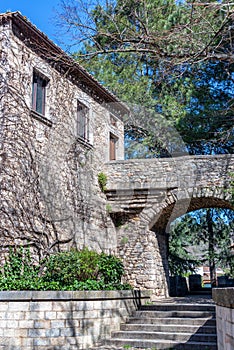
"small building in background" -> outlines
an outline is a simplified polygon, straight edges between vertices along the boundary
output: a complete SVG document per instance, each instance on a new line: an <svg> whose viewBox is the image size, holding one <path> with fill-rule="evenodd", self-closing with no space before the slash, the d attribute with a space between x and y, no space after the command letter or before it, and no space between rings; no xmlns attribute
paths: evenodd
<svg viewBox="0 0 234 350"><path fill-rule="evenodd" d="M211 287L210 274L210 270L209 266L203 265L205 266L201 266L196 269L196 273L200 275L201 275L201 279L202 287ZM224 270L218 267L216 269L216 277L218 277L224 275ZM216 284L217 286L217 281Z"/></svg>

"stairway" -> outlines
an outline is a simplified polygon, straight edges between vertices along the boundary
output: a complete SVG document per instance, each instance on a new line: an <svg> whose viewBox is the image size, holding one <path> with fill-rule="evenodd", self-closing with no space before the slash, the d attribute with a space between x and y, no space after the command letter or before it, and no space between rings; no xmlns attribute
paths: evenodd
<svg viewBox="0 0 234 350"><path fill-rule="evenodd" d="M142 348L155 350L164 349L178 349L201 350L217 350L216 322L215 317L215 306L212 304L179 304L157 303L143 306L130 317L127 323L121 325L120 331L114 332L109 340L106 341L106 345L110 344L114 346L126 348L134 347L135 348Z"/></svg>

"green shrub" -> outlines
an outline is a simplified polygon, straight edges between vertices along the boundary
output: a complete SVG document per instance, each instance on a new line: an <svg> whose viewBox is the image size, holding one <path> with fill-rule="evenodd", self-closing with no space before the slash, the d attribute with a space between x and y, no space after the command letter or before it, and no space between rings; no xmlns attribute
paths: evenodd
<svg viewBox="0 0 234 350"><path fill-rule="evenodd" d="M76 251L73 255L68 252L61 252L63 253L54 254L49 257L45 262L43 275L43 280L47 282L55 281L60 285L68 284L72 283L76 280L78 271L79 271L80 265Z"/></svg>
<svg viewBox="0 0 234 350"><path fill-rule="evenodd" d="M122 263L120 259L112 255L107 255L103 253L102 253L99 258L98 265L102 280L103 280L104 284L118 284L121 282L121 278L124 272L123 264Z"/></svg>
<svg viewBox="0 0 234 350"><path fill-rule="evenodd" d="M53 280L60 283L61 286L66 285L72 285L76 280L83 281L90 279L94 279L97 277L98 273L97 269L98 255L96 252L89 250L86 247L84 250L78 251L73 250L69 252L64 252L51 255L48 259L45 264L45 272L43 276L43 280L49 281Z"/></svg>
<svg viewBox="0 0 234 350"><path fill-rule="evenodd" d="M4 265L0 274L0 290L102 290L125 289L130 289L130 286L121 284L121 279L124 271L122 261L114 256L96 252L85 248L83 250L57 253L50 256L39 265L35 266L32 262L29 248L26 249L20 248L10 250L8 258Z"/></svg>
<svg viewBox="0 0 234 350"><path fill-rule="evenodd" d="M97 252L87 249L89 248L85 248L79 251L80 270L80 273L78 278L80 281L93 280L97 279L99 274L98 267L99 255Z"/></svg>
<svg viewBox="0 0 234 350"><path fill-rule="evenodd" d="M106 191L107 177L103 172L102 172L98 174L98 181L101 191L104 192Z"/></svg>

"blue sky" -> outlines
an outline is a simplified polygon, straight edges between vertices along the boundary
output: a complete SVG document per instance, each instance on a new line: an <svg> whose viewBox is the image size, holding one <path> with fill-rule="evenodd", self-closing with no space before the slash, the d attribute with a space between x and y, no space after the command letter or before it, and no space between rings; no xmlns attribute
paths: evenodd
<svg viewBox="0 0 234 350"><path fill-rule="evenodd" d="M52 40L56 43L58 43L56 36L57 29L55 24L56 8L58 8L59 0L0 0L0 13L3 13L7 11L19 11L25 16L39 29L44 33Z"/></svg>

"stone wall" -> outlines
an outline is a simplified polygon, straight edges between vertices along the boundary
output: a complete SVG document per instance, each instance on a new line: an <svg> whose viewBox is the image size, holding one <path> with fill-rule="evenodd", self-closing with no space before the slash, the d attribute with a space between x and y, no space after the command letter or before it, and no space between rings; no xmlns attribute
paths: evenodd
<svg viewBox="0 0 234 350"><path fill-rule="evenodd" d="M218 346L218 350L234 350L234 288L217 288L212 290L212 295L214 300L216 304L216 318L217 326Z"/></svg>
<svg viewBox="0 0 234 350"><path fill-rule="evenodd" d="M128 316L150 297L139 292L129 291L83 292L43 292L29 291L13 292L0 292L0 350L44 350L68 350L87 349L101 340L109 338L112 331L119 330L120 323L125 321Z"/></svg>
<svg viewBox="0 0 234 350"><path fill-rule="evenodd" d="M197 187L223 187L229 183L230 179L230 172L234 170L234 155L209 155L207 156L186 156L173 158L141 159L135 159L124 161L117 161L105 164L105 171L108 177L108 182L107 186L108 190L117 190L121 195L121 190L132 190L132 194L134 194L134 190L146 189L151 190L156 189L185 188L187 189Z"/></svg>
<svg viewBox="0 0 234 350"><path fill-rule="evenodd" d="M1 44L0 71L1 78L0 85L1 101L0 160L2 209L0 215L1 229L0 245L2 250L9 245L29 243L42 256L54 250L67 249L72 246L79 248L86 246L99 251L116 252L117 241L115 228L106 209L106 199L98 184L98 175L102 170L102 166L109 158L109 143L110 133L118 137L116 152L117 159L123 159L123 122L113 106L112 114L95 90L97 84L103 90L91 76L81 68L83 76L76 78L75 61L66 66L67 57L60 50L56 57L54 50L58 50L48 39L19 14L8 15L0 17L0 40ZM45 114L41 115L32 110L33 75L35 71L46 79ZM89 141L81 139L77 133L77 105L78 101L87 107L89 115ZM91 81L92 88L88 87L82 80ZM108 91L103 91L103 95L108 96Z"/></svg>
<svg viewBox="0 0 234 350"><path fill-rule="evenodd" d="M154 232L140 227L133 221L128 222L122 227L118 228L118 253L121 259L123 260L125 269L125 281L131 284L134 288L144 290L152 290L152 300L155 296L160 297L168 296L168 289L166 277L167 271L164 270L162 254L161 255L160 245L161 239L158 239Z"/></svg>

